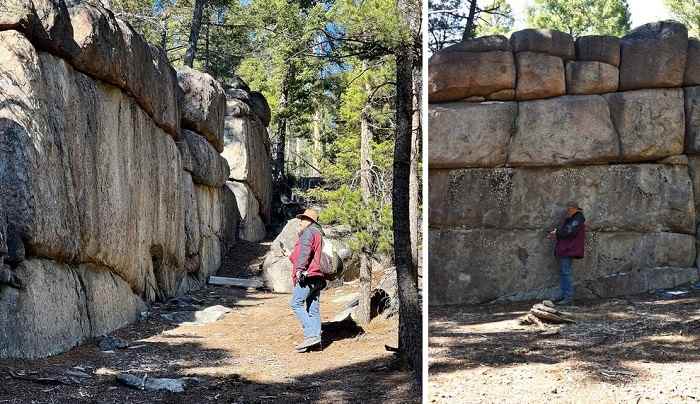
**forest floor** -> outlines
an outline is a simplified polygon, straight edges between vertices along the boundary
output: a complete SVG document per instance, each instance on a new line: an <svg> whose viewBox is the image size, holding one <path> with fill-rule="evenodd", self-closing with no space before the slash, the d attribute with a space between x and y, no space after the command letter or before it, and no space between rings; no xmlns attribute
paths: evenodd
<svg viewBox="0 0 700 404"><path fill-rule="evenodd" d="M429 396L432 403L624 403L700 403L700 290L691 291L681 299L665 299L649 294L620 299L612 299L584 302L566 311L575 313L576 323L541 330L534 326L519 325L518 318L527 313L533 302L503 305L489 305L433 308L430 312L430 365Z"/></svg>
<svg viewBox="0 0 700 404"><path fill-rule="evenodd" d="M376 318L364 329L349 320L338 322L331 321L357 293L356 285L324 290L321 300L324 335L324 350L298 354L293 348L303 337L299 326L288 305L289 296L222 286L209 286L190 295L200 301L201 308L222 304L233 310L218 321L203 325L176 325L165 320L160 316L179 310L165 304L151 306L149 318L118 330L111 335L130 341L130 347L109 353L100 351L96 341L89 342L66 353L42 360L0 360L0 403L262 403L285 402L372 402L403 403L420 402L420 393L410 372L399 370L392 353L386 351L385 345L397 346L397 320ZM225 276L250 276L248 265L259 262L270 244L240 243L229 251L219 274ZM115 376L121 372L158 378L186 378L185 392L180 393L131 389L118 383ZM66 377L67 373L74 374L76 370L86 374L82 377Z"/></svg>

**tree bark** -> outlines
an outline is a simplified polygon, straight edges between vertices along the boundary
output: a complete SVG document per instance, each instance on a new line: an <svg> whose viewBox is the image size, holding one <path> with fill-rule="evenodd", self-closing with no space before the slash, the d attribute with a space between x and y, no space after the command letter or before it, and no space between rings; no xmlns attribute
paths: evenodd
<svg viewBox="0 0 700 404"><path fill-rule="evenodd" d="M396 51L396 126L393 171L392 206L394 245L394 258L397 274L398 295L400 303L399 314L399 350L413 369L419 382L422 378L422 318L416 274L412 254L410 231L410 204L409 200L412 126L412 85L413 57L409 46L400 46Z"/></svg>
<svg viewBox="0 0 700 404"><path fill-rule="evenodd" d="M198 40L201 28L202 19L203 13L207 0L196 0L194 5L191 29L188 43L188 47L184 59L184 63L186 66L193 67L193 63L195 58Z"/></svg>
<svg viewBox="0 0 700 404"><path fill-rule="evenodd" d="M314 155L312 161L316 167L320 167L323 154L323 146L321 140L321 125L322 115L320 107L317 107L314 113L312 134Z"/></svg>
<svg viewBox="0 0 700 404"><path fill-rule="evenodd" d="M415 63L413 74L413 106L412 127L411 150L410 178L409 187L409 206L410 228L411 249L414 266L416 270L420 259L418 252L419 239L418 241L419 228L420 206L419 202L420 196L420 186L418 164L420 157L420 147L422 128L420 116L421 95L422 87L422 69L419 63Z"/></svg>
<svg viewBox="0 0 700 404"><path fill-rule="evenodd" d="M280 97L278 107L277 131L273 147L273 160L272 164L273 186L273 200L281 204L281 197L285 189L285 152L287 125L287 109L289 102L289 87L291 78L293 74L292 66L288 66L284 75L281 85Z"/></svg>
<svg viewBox="0 0 700 404"><path fill-rule="evenodd" d="M373 135L370 128L369 119L369 112L370 102L369 97L371 94L371 84L366 80L364 85L367 99L366 103L361 112L361 128L360 151L360 181L362 198L364 203L367 204L371 197L371 170L373 163L371 159L371 144ZM367 69L367 62L363 61L362 67L365 72Z"/></svg>
<svg viewBox="0 0 700 404"><path fill-rule="evenodd" d="M371 198L371 184L372 180L371 175L372 162L371 157L371 148L372 134L369 122L369 110L370 104L371 86L369 82L365 80L364 89L368 98L361 112L360 164L360 189L363 202L366 206ZM371 298L372 284L371 286L372 273L368 253L363 249L360 254L360 296L358 310L358 317L359 323L363 325L368 324L371 320ZM367 69L367 62L363 61L362 67L365 72Z"/></svg>

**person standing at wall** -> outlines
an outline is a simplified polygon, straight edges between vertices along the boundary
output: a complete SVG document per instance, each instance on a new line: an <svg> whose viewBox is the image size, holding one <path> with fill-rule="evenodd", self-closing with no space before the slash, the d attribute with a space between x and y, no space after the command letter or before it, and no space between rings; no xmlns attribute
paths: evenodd
<svg viewBox="0 0 700 404"><path fill-rule="evenodd" d="M571 305L573 302L574 293L572 267L573 259L580 259L584 257L585 232L585 219L583 211L575 201L567 202L566 211L566 215L558 228L554 229L550 232L548 237L556 241L555 248L555 256L559 259L560 267L560 296L554 303L558 305Z"/></svg>
<svg viewBox="0 0 700 404"><path fill-rule="evenodd" d="M320 294L326 283L321 267L323 243L322 227L318 224L318 213L312 209L306 209L303 214L297 215L299 222L299 237L289 258L292 263L292 276L293 288L290 306L301 324L304 334L304 341L295 348L299 352L304 352L321 344Z"/></svg>

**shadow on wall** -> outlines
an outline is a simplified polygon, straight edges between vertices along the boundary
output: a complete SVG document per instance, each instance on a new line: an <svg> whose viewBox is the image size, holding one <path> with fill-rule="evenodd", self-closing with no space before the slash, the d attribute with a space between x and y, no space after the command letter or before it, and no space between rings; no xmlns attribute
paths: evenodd
<svg viewBox="0 0 700 404"><path fill-rule="evenodd" d="M643 376L629 364L636 362L668 363L683 362L700 362L700 353L696 350L700 340L700 292L695 292L694 297L678 300L657 300L647 297L638 297L630 299L592 302L576 311L577 324L563 326L555 335L543 335L534 327L518 325L517 319L529 310L531 303L505 305L430 308L430 342L431 356L429 369L431 376L484 366L499 368L533 364L547 364L554 365L565 362L574 363L574 367L596 380L609 383L621 383ZM610 373L621 377L611 379Z"/></svg>

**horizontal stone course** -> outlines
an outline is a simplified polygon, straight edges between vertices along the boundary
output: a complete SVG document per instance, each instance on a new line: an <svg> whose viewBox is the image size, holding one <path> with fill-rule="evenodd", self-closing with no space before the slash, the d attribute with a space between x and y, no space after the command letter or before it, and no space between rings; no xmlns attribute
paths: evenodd
<svg viewBox="0 0 700 404"><path fill-rule="evenodd" d="M466 230L431 230L429 237L430 290L439 290L441 293L430 293L430 304L469 304L486 302L505 296L545 289L550 295L536 296L542 298L554 298L558 290L557 286L559 281L558 265L553 253L553 242L545 239L545 231L485 229ZM646 268L671 267L692 267L695 259L695 238L691 235L671 233L636 233L618 232L610 233L588 232L586 242L586 255L584 259L574 261L574 278L577 283L586 283L589 287L605 284L607 277L617 274L637 271ZM627 285L620 293L639 293L650 289L643 279L637 279L638 283ZM686 282L692 280L691 276L684 278ZM583 298L586 294L576 295Z"/></svg>
<svg viewBox="0 0 700 404"><path fill-rule="evenodd" d="M465 228L521 229L543 231L558 226L566 201L575 200L583 207L591 231L618 231L647 232L667 231L688 234L695 234L695 212L692 188L687 166L648 164L630 165L626 164L561 168L520 168L431 170L429 178L429 221L432 228L460 227Z"/></svg>

